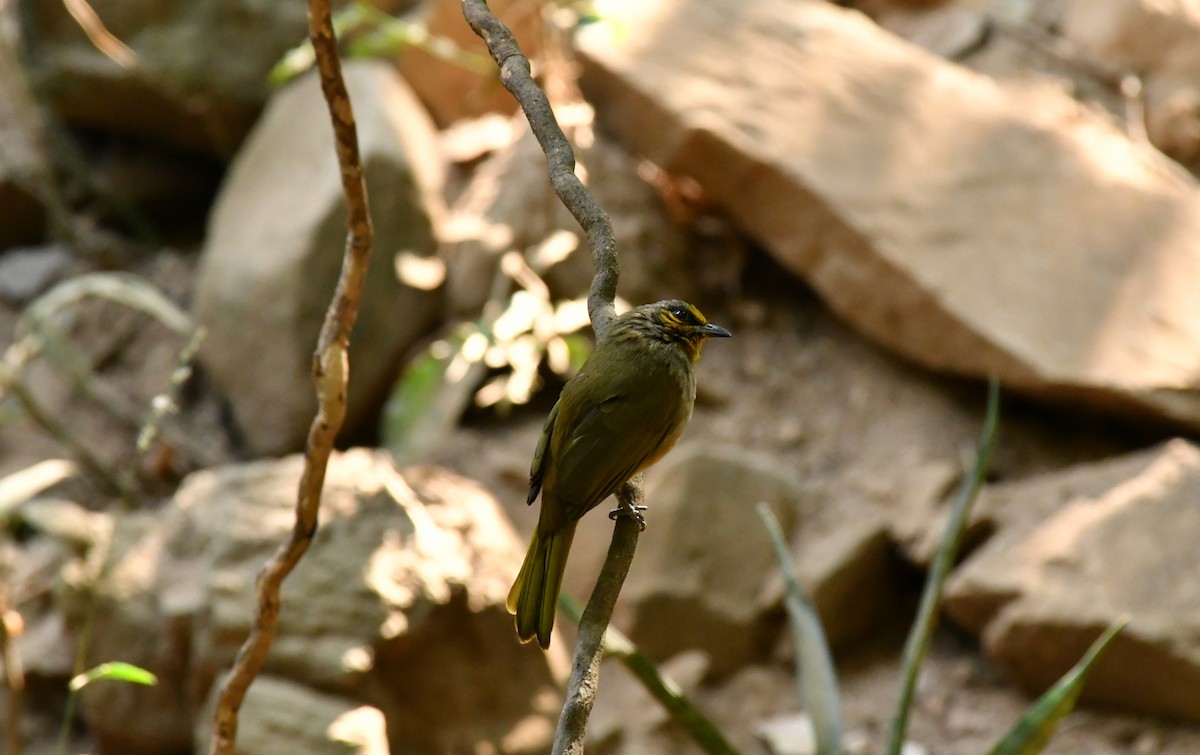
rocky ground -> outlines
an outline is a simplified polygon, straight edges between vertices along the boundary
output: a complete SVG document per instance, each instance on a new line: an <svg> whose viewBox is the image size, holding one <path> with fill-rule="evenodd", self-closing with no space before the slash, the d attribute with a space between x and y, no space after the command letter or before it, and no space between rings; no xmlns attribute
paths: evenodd
<svg viewBox="0 0 1200 755"><path fill-rule="evenodd" d="M614 220L626 302L684 295L736 335L705 348L696 413L679 448L647 475L648 523L614 619L748 753L805 753L779 572L754 506L766 501L780 519L839 662L850 753L879 753L897 693L900 649L951 498L975 451L989 374L1004 385L1000 440L946 596L909 731L914 753L983 753L1117 616L1130 616L1048 753L1200 753L1200 591L1196 588L1200 451L1191 441L1200 425L1200 188L1197 184L1200 16L1186 6L1136 0L945 3L670 1L611 5L563 44L571 21L534 3L494 2L534 53L591 188ZM134 55L90 40L55 1L0 11L0 329L5 349L0 377L0 610L26 685L18 732L27 752L53 752L73 672L117 659L157 673L152 689L103 681L84 690L70 733L75 752L203 753L215 685L249 630L254 573L287 529L311 410L308 362L341 254L344 212L324 107L312 73L272 92L266 73L305 32L296 3L194 3L187 12L115 1L92 3L101 21ZM503 601L537 512L523 503L530 456L544 417L578 352L579 298L592 272L579 232L545 183L543 156L493 77L417 48L347 66L375 219L375 256L354 344L349 424L329 471L319 537L285 589L281 636L241 715L243 752L545 752L552 736L574 632L561 617L549 652L516 644ZM693 747L625 670L609 661L589 733L589 753L691 752ZM612 530L596 511L580 526L564 589L586 599ZM456 2L380 3L382 10L468 45ZM178 371L191 349L194 324L207 328L191 374ZM160 434L137 449L150 415Z"/></svg>

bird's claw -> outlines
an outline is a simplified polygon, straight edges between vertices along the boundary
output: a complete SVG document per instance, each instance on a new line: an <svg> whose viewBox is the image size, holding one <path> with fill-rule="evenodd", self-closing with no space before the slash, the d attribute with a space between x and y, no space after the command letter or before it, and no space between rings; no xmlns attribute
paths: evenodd
<svg viewBox="0 0 1200 755"><path fill-rule="evenodd" d="M609 518L615 521L622 516L628 516L633 518L639 527L639 532L644 532L646 527L645 517L641 512L648 510L648 507L644 505L632 505L621 504L618 508L614 509L609 512Z"/></svg>

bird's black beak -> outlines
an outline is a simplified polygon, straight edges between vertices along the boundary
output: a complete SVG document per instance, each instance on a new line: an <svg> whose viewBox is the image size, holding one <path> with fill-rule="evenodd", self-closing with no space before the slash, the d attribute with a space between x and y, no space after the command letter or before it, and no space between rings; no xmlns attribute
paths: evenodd
<svg viewBox="0 0 1200 755"><path fill-rule="evenodd" d="M711 323L707 323L700 328L700 332L707 337L731 337L732 335L728 330L720 326Z"/></svg>

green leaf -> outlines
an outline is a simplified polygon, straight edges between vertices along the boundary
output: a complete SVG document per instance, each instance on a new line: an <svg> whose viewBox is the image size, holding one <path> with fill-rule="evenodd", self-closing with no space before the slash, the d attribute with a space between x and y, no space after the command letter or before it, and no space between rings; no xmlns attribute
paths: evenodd
<svg viewBox="0 0 1200 755"><path fill-rule="evenodd" d="M1022 716L1006 736L990 751L988 755L1036 755L1042 752L1056 731L1061 721L1074 707L1084 687L1088 676L1104 650L1129 622L1129 617L1125 616L1118 619L1092 644L1086 654Z"/></svg>
<svg viewBox="0 0 1200 755"><path fill-rule="evenodd" d="M777 521L767 503L758 503L758 512L768 531L787 589L785 603L792 627L798 688L802 705L812 721L817 745L817 755L841 755L843 728L840 698L834 660L815 607L800 585L791 559L787 542Z"/></svg>
<svg viewBox="0 0 1200 755"><path fill-rule="evenodd" d="M99 665L88 671L74 677L70 682L69 687L72 692L77 692L94 681L108 679L152 686L157 684L157 677L152 673L134 665L122 662L107 662Z"/></svg>
<svg viewBox="0 0 1200 755"><path fill-rule="evenodd" d="M960 489L925 585L915 621L905 646L900 697L894 714L888 750L889 755L900 755L903 745L918 672L925 656L934 631L944 583L954 563L970 511L982 485L995 444L999 413L999 382L993 377L989 382L986 416L975 460L970 473Z"/></svg>

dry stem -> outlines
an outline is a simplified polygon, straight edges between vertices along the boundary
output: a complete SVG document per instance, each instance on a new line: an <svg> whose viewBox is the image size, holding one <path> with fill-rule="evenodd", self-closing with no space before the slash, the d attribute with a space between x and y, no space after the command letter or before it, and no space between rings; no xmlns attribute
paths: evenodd
<svg viewBox="0 0 1200 755"><path fill-rule="evenodd" d="M293 530L268 561L258 579L258 601L252 631L239 652L233 668L222 684L214 718L210 755L231 753L235 745L239 710L249 687L263 666L278 627L281 584L307 550L316 531L321 492L334 439L345 417L350 334L358 312L373 237L355 125L350 99L342 76L331 19L330 0L309 0L309 28L322 88L330 112L348 212L349 230L341 274L322 328L314 357L313 369L319 407L309 431L304 469L299 485Z"/></svg>

